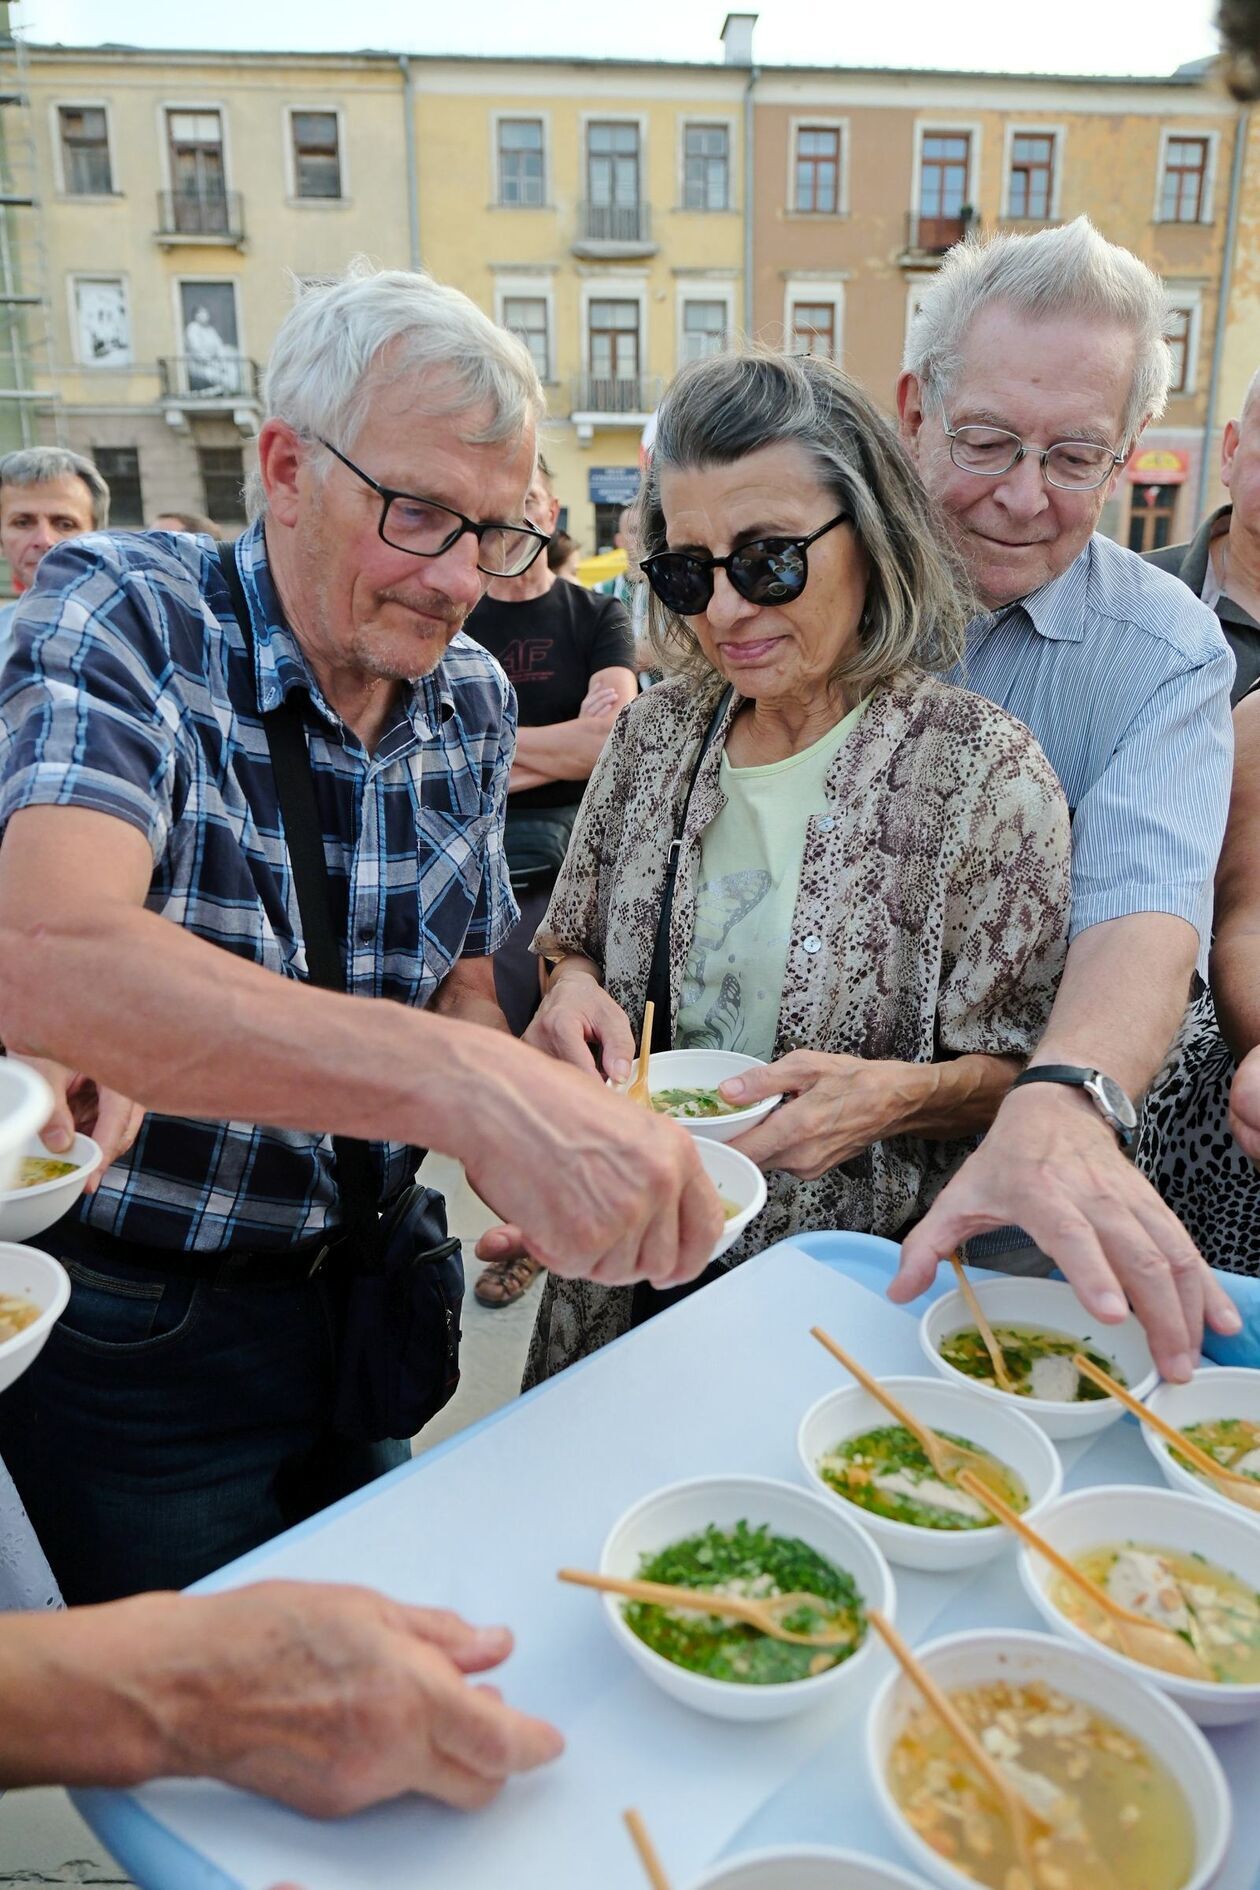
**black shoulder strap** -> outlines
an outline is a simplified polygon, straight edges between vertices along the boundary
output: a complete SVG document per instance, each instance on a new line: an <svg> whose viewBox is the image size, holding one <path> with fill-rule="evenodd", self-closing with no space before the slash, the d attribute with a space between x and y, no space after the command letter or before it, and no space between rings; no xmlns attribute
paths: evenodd
<svg viewBox="0 0 1260 1890"><path fill-rule="evenodd" d="M734 692L733 685L727 685L720 696L694 762L669 849L645 998L655 1004L651 1052L667 1051L672 1045L671 995L669 967L670 928L678 862L691 801L699 772L725 718Z"/></svg>
<svg viewBox="0 0 1260 1890"><path fill-rule="evenodd" d="M332 925L328 870L303 717L297 700L289 695L280 707L262 716L274 775L283 828L303 931L310 982L321 987L345 992L345 979ZM374 1257L378 1240L377 1190L367 1142L335 1135L333 1139L336 1177L343 1207L344 1222L361 1253ZM254 639L248 605L236 562L235 544L223 542L218 547L218 556L248 653L254 654Z"/></svg>

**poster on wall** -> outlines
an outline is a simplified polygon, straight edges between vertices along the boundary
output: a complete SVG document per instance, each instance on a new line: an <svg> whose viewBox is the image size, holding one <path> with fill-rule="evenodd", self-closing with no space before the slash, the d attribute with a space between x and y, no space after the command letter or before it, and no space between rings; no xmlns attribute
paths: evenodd
<svg viewBox="0 0 1260 1890"><path fill-rule="evenodd" d="M125 284L121 278L78 278L75 283L75 313L79 361L88 366L119 367L130 365L133 358Z"/></svg>
<svg viewBox="0 0 1260 1890"><path fill-rule="evenodd" d="M193 395L235 395L244 392L244 365L239 350L236 309L235 285L231 282L185 281L180 284L181 349L188 392Z"/></svg>

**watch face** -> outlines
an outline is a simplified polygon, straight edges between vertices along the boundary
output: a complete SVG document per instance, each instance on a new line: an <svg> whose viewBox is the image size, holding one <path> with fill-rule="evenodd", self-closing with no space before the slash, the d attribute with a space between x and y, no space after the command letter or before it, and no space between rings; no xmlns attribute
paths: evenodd
<svg viewBox="0 0 1260 1890"><path fill-rule="evenodd" d="M1134 1106L1120 1085L1111 1078L1099 1072L1090 1088L1096 1089L1110 1114L1126 1129L1135 1128L1137 1121L1137 1114Z"/></svg>

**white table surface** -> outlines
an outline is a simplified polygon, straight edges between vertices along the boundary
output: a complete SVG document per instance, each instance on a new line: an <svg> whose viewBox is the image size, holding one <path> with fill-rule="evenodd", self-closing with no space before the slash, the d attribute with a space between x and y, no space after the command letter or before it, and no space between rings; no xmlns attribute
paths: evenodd
<svg viewBox="0 0 1260 1890"><path fill-rule="evenodd" d="M560 1724L569 1746L558 1764L511 1784L491 1809L468 1817L413 1798L337 1823L319 1823L208 1782L163 1782L133 1794L77 1793L86 1817L146 1890L265 1890L284 1878L314 1890L642 1890L642 1879L619 1821L627 1804L641 1809L680 1890L718 1853L786 1841L827 1842L898 1857L870 1799L863 1747L864 1706L887 1668L883 1653L848 1696L801 1719L744 1726L709 1720L665 1698L611 1641L599 1600L556 1583L559 1565L595 1566L606 1531L629 1504L662 1484L705 1473L746 1472L802 1482L794 1438L803 1410L838 1381L839 1369L807 1334L821 1322L878 1374L925 1371L912 1316L807 1255L782 1244L430 1458L420 1459L201 1584L211 1589L274 1576L370 1583L403 1600L456 1607L475 1621L511 1620L519 1646L501 1674L507 1698ZM1039 1627L1009 1555L972 1575L941 1577L895 1568L898 1623L914 1642L969 1626ZM1260 1724L1211 1733L1235 1795L1235 1835L1217 1890L1255 1890L1260 1849ZM1158 1473L1130 1418L1098 1437L1063 1447L1069 1487L1117 1481L1158 1483Z"/></svg>

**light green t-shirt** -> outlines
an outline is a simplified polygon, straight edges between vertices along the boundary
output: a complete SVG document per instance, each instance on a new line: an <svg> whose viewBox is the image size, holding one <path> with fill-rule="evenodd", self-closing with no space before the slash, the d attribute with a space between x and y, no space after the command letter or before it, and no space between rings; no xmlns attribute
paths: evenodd
<svg viewBox="0 0 1260 1890"><path fill-rule="evenodd" d="M720 779L727 803L702 834L694 934L683 977L675 1040L678 1048L726 1049L768 1060L773 1055L788 951L809 819L826 811L825 781L836 755L857 724L866 704L860 703L814 745L780 762L737 769L722 752Z"/></svg>

